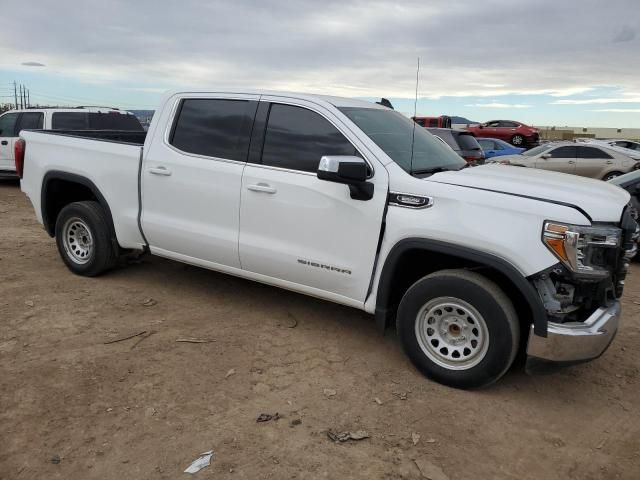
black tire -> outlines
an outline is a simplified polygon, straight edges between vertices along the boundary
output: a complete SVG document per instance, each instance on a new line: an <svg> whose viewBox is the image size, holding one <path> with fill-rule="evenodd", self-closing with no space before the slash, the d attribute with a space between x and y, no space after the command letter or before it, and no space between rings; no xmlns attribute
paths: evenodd
<svg viewBox="0 0 640 480"><path fill-rule="evenodd" d="M58 250L66 266L75 274L92 277L99 275L114 267L118 258L118 253L112 241L112 231L109 219L104 209L97 201L83 201L69 204L62 209L56 220L55 233ZM82 229L87 228L81 232L90 234L76 238L90 238L90 245L81 251L87 251L85 258L80 258L81 250L74 250L79 243L73 241L73 235L68 236L71 240L65 242L65 235L73 229L73 225L78 226Z"/></svg>
<svg viewBox="0 0 640 480"><path fill-rule="evenodd" d="M525 138L521 135L517 134L511 137L510 143L515 146L518 147L523 147L525 142Z"/></svg>
<svg viewBox="0 0 640 480"><path fill-rule="evenodd" d="M622 172L614 171L612 172L610 172L603 177L603 181L608 181L619 176L623 175L623 173Z"/></svg>
<svg viewBox="0 0 640 480"><path fill-rule="evenodd" d="M438 382L452 387L466 389L482 387L492 384L505 374L513 362L518 350L520 335L520 325L513 305L507 296L494 282L475 272L464 270L443 270L424 277L412 285L405 294L400 303L397 316L397 328L400 341L405 352L416 367L426 376ZM444 297L452 298L462 304L470 305L480 316L478 326L483 322L483 331L487 332L485 352L472 353L477 364L461 369L448 368L435 362L425 351L432 347L426 346L423 350L416 332L421 310L432 302L437 302ZM474 326L467 323L473 316L461 319L466 329ZM433 317L428 317L421 325L428 327ZM471 333L462 333L462 338L472 338ZM452 356L456 349L451 346Z"/></svg>

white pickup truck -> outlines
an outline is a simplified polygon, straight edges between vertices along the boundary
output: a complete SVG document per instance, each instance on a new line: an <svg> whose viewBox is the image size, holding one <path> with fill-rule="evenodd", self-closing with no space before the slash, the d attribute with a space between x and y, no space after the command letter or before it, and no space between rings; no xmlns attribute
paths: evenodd
<svg viewBox="0 0 640 480"><path fill-rule="evenodd" d="M624 280L638 233L628 210L629 194L614 185L574 176L501 165L470 167L448 147L400 113L380 105L345 98L270 92L171 92L164 97L145 138L114 141L118 132L96 139L84 132L23 131L16 147L17 170L39 220L56 242L64 263L76 274L94 276L111 269L121 253L140 251L270 284L371 312L382 329L395 320L401 345L417 368L432 379L451 386L469 388L487 385L499 379L510 367L519 349L526 349L529 369L593 360L605 351L617 331Z"/></svg>

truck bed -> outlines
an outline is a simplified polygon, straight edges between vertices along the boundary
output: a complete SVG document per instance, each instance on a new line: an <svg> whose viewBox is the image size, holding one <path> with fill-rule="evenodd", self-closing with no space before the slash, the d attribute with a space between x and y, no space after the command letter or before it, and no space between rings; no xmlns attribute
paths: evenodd
<svg viewBox="0 0 640 480"><path fill-rule="evenodd" d="M139 178L145 132L48 130L23 130L20 135L26 142L23 179L21 183L22 189L32 201L39 221L43 222L41 207L42 196L48 182L53 178L63 181L77 177L87 179L103 196L110 209L119 213L113 216L114 228L121 245L125 248L140 248L144 243L138 224L139 206Z"/></svg>

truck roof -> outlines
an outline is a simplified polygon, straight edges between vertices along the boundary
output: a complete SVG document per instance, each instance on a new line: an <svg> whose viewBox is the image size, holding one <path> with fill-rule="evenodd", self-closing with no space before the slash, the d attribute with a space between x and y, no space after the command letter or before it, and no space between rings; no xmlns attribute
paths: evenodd
<svg viewBox="0 0 640 480"><path fill-rule="evenodd" d="M379 109L386 109L388 108L373 102L336 96L323 95L295 92L277 91L254 89L199 89L195 90L171 90L166 92L163 99L163 103L169 98L175 95L192 94L214 95L217 94L243 94L273 96L279 96L298 99L331 104L336 107L372 108Z"/></svg>
<svg viewBox="0 0 640 480"><path fill-rule="evenodd" d="M9 113L44 112L71 112L108 113L116 113L133 115L133 113L125 110L121 110L117 108L113 107L89 106L81 106L77 107L69 107L65 108L53 107L31 107L17 110L13 109L5 113Z"/></svg>

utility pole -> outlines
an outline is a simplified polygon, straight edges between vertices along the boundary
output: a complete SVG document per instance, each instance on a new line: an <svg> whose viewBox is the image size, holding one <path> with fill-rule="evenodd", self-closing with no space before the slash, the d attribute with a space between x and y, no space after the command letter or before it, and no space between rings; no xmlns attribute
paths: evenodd
<svg viewBox="0 0 640 480"><path fill-rule="evenodd" d="M26 88L23 84L23 104L25 109L27 108L26 93Z"/></svg>
<svg viewBox="0 0 640 480"><path fill-rule="evenodd" d="M15 80L14 81L14 95L15 107L16 111L18 109L17 92L17 88Z"/></svg>
<svg viewBox="0 0 640 480"><path fill-rule="evenodd" d="M23 107L23 98L22 89L22 85L21 83L19 87L20 99L20 109L24 108Z"/></svg>
<svg viewBox="0 0 640 480"><path fill-rule="evenodd" d="M27 108L30 108L30 92L27 88Z"/></svg>

